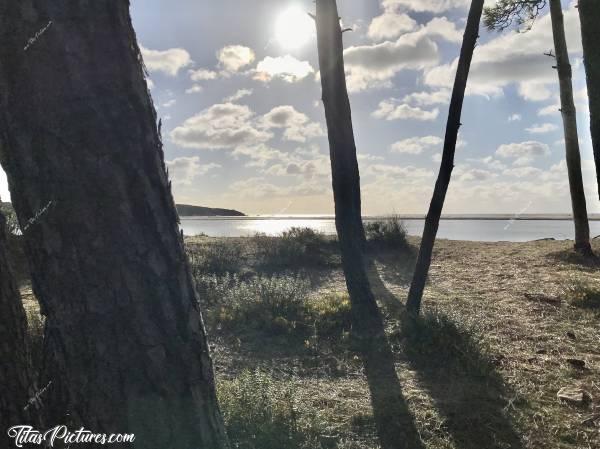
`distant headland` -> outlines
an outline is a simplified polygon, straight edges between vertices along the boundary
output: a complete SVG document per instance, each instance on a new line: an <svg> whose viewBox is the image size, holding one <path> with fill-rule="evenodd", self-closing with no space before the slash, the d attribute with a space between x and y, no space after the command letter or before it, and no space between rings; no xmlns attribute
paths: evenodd
<svg viewBox="0 0 600 449"><path fill-rule="evenodd" d="M211 208L199 206L180 204L176 204L177 211L180 217L201 216L215 217L220 216L232 216L241 217L246 216L245 214L236 210L229 209L215 208Z"/></svg>

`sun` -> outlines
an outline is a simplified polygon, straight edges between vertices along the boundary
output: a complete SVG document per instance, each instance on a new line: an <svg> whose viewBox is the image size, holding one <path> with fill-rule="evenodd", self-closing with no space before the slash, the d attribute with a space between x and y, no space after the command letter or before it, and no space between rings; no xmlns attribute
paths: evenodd
<svg viewBox="0 0 600 449"><path fill-rule="evenodd" d="M286 49L296 49L301 47L307 43L315 33L315 25L313 21L306 12L302 10L299 6L292 6L281 13L277 19L275 27L275 38L282 47Z"/></svg>

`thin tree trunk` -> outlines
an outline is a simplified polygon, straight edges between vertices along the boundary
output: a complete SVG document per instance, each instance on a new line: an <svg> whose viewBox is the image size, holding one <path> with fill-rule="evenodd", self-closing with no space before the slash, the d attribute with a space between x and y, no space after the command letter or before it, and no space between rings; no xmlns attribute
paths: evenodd
<svg viewBox="0 0 600 449"><path fill-rule="evenodd" d="M581 26L584 62L586 73L589 102L591 134L595 162L598 187L598 193L600 198L600 1L596 0L579 0L579 13Z"/></svg>
<svg viewBox="0 0 600 449"><path fill-rule="evenodd" d="M589 226L584 188L582 176L581 161L577 125L576 110L573 96L572 77L572 70L569 59L565 34L563 14L561 0L550 0L550 10L560 89L561 111L563 120L566 151L566 159L575 230L575 249L585 255L592 255L592 250L590 245Z"/></svg>
<svg viewBox="0 0 600 449"><path fill-rule="evenodd" d="M27 347L27 320L17 285L8 258L8 249L5 226L5 216L0 212L0 446L5 448L14 447L14 440L8 436L7 432L10 427L18 425L32 425L37 424L30 421L31 412L35 409L35 404L28 404L35 391L34 379L31 374L30 363Z"/></svg>
<svg viewBox="0 0 600 449"><path fill-rule="evenodd" d="M441 164L433 195L427 216L419 253L408 297L407 308L412 314L418 314L421 308L422 298L431 262L433 249L445 200L454 166L454 159L459 130L461 125L461 117L466 87L472 59L479 33L480 23L483 10L484 0L473 0L471 6L468 17L458 64L450 105Z"/></svg>
<svg viewBox="0 0 600 449"><path fill-rule="evenodd" d="M402 395L393 360L393 356L385 335L383 319L372 292L365 267L364 252L365 235L362 221L361 208L360 180L350 107L345 77L342 34L336 0L316 0L316 16L318 48L322 87L329 141L337 232L342 256L343 269L352 306L353 335L364 364L370 390L375 419L381 444L384 449L414 449L422 446L411 419L402 424L402 418L410 416Z"/></svg>
<svg viewBox="0 0 600 449"><path fill-rule="evenodd" d="M32 272L33 288L46 318L44 382L53 381L49 392L51 425L70 423L75 430L81 426L98 433L135 433L135 447L146 449L219 449L229 447L216 397L212 362L165 168L162 145L126 0L0 0L0 158L8 177L13 202L22 229Z"/></svg>

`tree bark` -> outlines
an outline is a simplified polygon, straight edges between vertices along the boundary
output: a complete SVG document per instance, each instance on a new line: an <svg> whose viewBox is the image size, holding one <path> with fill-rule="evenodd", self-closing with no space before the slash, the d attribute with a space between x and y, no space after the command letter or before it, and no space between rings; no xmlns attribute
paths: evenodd
<svg viewBox="0 0 600 449"><path fill-rule="evenodd" d="M146 449L219 449L229 447L216 397L211 358L165 168L162 145L126 0L21 0L0 0L0 159L8 177L13 203L22 229L32 272L33 287L46 319L44 381L53 381L49 393L50 425L69 424L75 428L84 427L96 433L135 433L135 447Z"/></svg>
<svg viewBox="0 0 600 449"><path fill-rule="evenodd" d="M362 221L361 208L360 177L344 68L342 31L335 0L316 0L316 17L318 48L322 90L328 130L337 233L341 251L343 268L352 307L352 322L354 339L363 361L370 390L375 419L381 444L384 449L414 449L422 447L412 421L402 423L400 417L410 415L403 399L393 360L393 356L385 335L383 319L370 286L365 266L364 251L365 234Z"/></svg>
<svg viewBox="0 0 600 449"><path fill-rule="evenodd" d="M600 2L597 0L579 0L579 13L581 25L584 63L586 73L589 102L591 135L595 162L598 187L598 194L600 198L600 24Z"/></svg>
<svg viewBox="0 0 600 449"><path fill-rule="evenodd" d="M433 249L445 200L453 171L455 153L461 121L462 108L472 59L479 33L480 23L483 10L484 0L473 0L469 12L452 93L446 130L441 164L433 195L425 222L425 226L415 269L408 296L407 309L412 313L418 315L421 307L422 297L429 271Z"/></svg>
<svg viewBox="0 0 600 449"><path fill-rule="evenodd" d="M592 255L592 250L590 245L589 226L584 188L582 174L575 103L574 104L572 81L572 69L570 64L565 34L564 23L561 0L550 0L550 10L559 82L560 90L561 112L563 120L566 150L566 159L575 230L575 249L585 255Z"/></svg>
<svg viewBox="0 0 600 449"><path fill-rule="evenodd" d="M8 256L8 250L5 221L4 215L0 211L0 361L0 447L14 447L14 440L8 437L8 429L13 426L39 424L38 403L30 401L35 397L36 389L35 378L32 373L30 355L28 350L27 325L26 315L17 284Z"/></svg>

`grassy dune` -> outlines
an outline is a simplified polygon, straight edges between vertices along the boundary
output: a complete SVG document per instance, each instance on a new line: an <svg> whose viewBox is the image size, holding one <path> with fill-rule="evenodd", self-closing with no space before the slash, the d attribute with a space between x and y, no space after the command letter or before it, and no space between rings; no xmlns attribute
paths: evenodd
<svg viewBox="0 0 600 449"><path fill-rule="evenodd" d="M490 243L438 241L425 297L425 315L415 323L403 318L403 306L418 241L409 238L408 243L397 233L370 229L369 253L371 282L386 316L388 334L409 413L397 418L406 423L414 422L426 449L536 448L600 448L600 270L571 255L571 242ZM349 316L350 308L335 240L299 229L280 238L191 238L186 241L213 348L220 401L234 447L249 449L314 448L371 449L378 448L367 386L359 359L354 355ZM584 389L585 400L580 405L559 400L556 393L565 386ZM26 299L34 305L30 291Z"/></svg>

